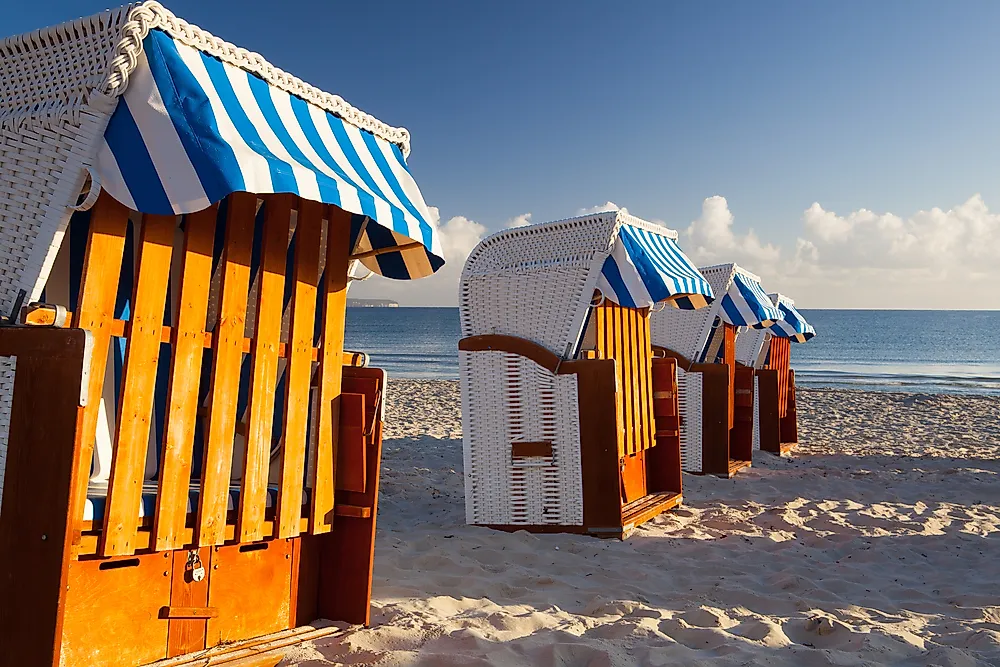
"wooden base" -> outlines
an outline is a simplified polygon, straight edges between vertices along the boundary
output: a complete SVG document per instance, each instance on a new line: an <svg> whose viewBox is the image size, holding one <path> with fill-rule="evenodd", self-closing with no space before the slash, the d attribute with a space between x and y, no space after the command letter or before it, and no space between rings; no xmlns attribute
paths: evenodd
<svg viewBox="0 0 1000 667"><path fill-rule="evenodd" d="M484 527L507 532L525 531L543 534L566 533L591 535L596 537L626 539L636 527L681 504L683 500L682 493L665 492L650 494L627 504L622 507L622 526L593 526L540 524L542 525L476 524Z"/></svg>
<svg viewBox="0 0 1000 667"><path fill-rule="evenodd" d="M329 636L342 631L338 627L332 626L317 628L310 626L302 626L249 640L220 646L150 663L143 667L211 667L225 665L229 667L274 667L284 658L285 650L295 645Z"/></svg>
<svg viewBox="0 0 1000 667"><path fill-rule="evenodd" d="M705 476L714 476L726 479L729 479L733 477L742 469L752 467L752 462L748 460L730 460L728 464L728 469L724 472L693 472L689 474Z"/></svg>
<svg viewBox="0 0 1000 667"><path fill-rule="evenodd" d="M681 504L683 497L681 493L663 492L650 494L628 504L623 507L623 537L627 536L635 527Z"/></svg>

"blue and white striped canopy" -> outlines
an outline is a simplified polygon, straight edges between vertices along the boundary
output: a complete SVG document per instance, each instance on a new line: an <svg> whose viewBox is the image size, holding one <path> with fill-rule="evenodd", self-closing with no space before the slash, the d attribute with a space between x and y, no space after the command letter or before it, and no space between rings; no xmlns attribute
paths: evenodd
<svg viewBox="0 0 1000 667"><path fill-rule="evenodd" d="M685 309L696 309L707 305L714 297L711 286L694 265L681 250L675 241L667 236L630 225L621 224L610 256L605 261L596 287L608 298L622 306L637 308L650 307L655 303L663 301L675 307Z"/></svg>
<svg viewBox="0 0 1000 667"><path fill-rule="evenodd" d="M392 278L416 278L431 274L443 265L443 251L426 205L398 147L266 82L262 78L175 40L161 30L152 30L143 42L143 51L107 128L96 164L103 189L131 209L150 214L181 214L199 211L239 190L257 194L292 193L307 199L337 206L354 214L354 254L369 253L362 261L371 270Z"/></svg>
<svg viewBox="0 0 1000 667"><path fill-rule="evenodd" d="M778 308L784 316L768 328L776 336L788 338L796 342L803 343L813 338L816 334L814 327L808 323L802 314L792 305L779 301Z"/></svg>
<svg viewBox="0 0 1000 667"><path fill-rule="evenodd" d="M766 328L782 318L782 313L771 301L759 283L748 276L739 272L734 272L731 285L722 300L721 309L721 316L724 321L735 326L748 326L754 328Z"/></svg>

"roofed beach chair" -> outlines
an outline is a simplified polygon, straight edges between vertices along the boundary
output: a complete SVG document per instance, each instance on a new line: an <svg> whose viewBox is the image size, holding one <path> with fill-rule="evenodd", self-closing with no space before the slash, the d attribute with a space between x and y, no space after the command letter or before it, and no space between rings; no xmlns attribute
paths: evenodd
<svg viewBox="0 0 1000 667"><path fill-rule="evenodd" d="M816 336L815 329L795 307L792 299L773 292L769 297L782 313L782 318L765 330L758 332L747 341L748 355L756 352L753 363L756 387L755 400L754 448L778 455L786 454L798 444L794 370L790 368L791 342L804 343Z"/></svg>
<svg viewBox="0 0 1000 667"><path fill-rule="evenodd" d="M713 296L710 286L676 245L676 232L617 211L508 230L489 236L474 249L465 265L459 293L462 337L459 348L463 419L467 523L512 530L581 532L604 537L624 537L637 525L682 502L675 360L653 357L648 318L651 307L704 307Z"/></svg>
<svg viewBox="0 0 1000 667"><path fill-rule="evenodd" d="M651 319L652 342L655 350L677 359L681 417L681 447L682 463L684 471L728 477L751 464L753 428L753 370L738 368L736 361L736 334L739 327L766 328L781 316L761 287L759 278L735 264L720 264L699 269L719 297L709 309L692 311L673 309L654 313Z"/></svg>
<svg viewBox="0 0 1000 667"><path fill-rule="evenodd" d="M304 625L318 618L368 623L381 448L385 372L367 367L365 355L344 352L345 303L351 268L358 263L389 278L428 276L444 263L424 201L405 164L409 136L173 15L153 1L0 41L0 296L5 314L0 333L6 380L1 384L6 470L0 525L0 666L136 666L170 658L169 665L218 664L330 633Z"/></svg>

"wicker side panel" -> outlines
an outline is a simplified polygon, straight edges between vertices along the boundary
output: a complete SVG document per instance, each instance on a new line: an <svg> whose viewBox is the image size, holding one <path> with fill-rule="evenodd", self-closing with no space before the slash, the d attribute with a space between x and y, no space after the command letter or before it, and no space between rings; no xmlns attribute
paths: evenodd
<svg viewBox="0 0 1000 667"><path fill-rule="evenodd" d="M502 352L460 352L460 369L463 405L464 450L467 522L474 524L536 525L581 525L583 517L578 404L576 376L555 376L528 359ZM547 442L552 444L552 456L513 459L510 448L514 442Z"/></svg>
<svg viewBox="0 0 1000 667"><path fill-rule="evenodd" d="M754 389L752 415L753 416L752 449L755 452L760 450L760 424L759 385L759 378L754 376Z"/></svg>
<svg viewBox="0 0 1000 667"><path fill-rule="evenodd" d="M681 465L683 470L689 472L702 472L703 467L702 444L702 374L695 372L686 372L678 367L678 397L682 423L680 431Z"/></svg>
<svg viewBox="0 0 1000 667"><path fill-rule="evenodd" d="M19 289L26 289L30 301L38 298L54 262L72 211L67 206L75 200L85 177L84 164L89 158L95 140L102 134L108 114L85 111L79 114L79 125L63 119L49 123L24 123L16 130L0 125L0 259L0 311L8 315ZM2 498L3 476L13 383L13 367L11 358L0 358L0 498Z"/></svg>

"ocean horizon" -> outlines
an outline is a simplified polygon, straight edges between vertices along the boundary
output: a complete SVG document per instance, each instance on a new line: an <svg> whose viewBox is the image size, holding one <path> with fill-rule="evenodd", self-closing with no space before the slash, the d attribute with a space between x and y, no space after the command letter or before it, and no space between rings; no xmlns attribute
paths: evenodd
<svg viewBox="0 0 1000 667"><path fill-rule="evenodd" d="M805 344L793 344L792 361L798 386L809 387L924 393L1000 395L1000 311L936 310L800 309L818 331L817 337ZM348 308L345 346L370 354L372 365L385 369L391 377L418 379L458 379L459 308L455 307L404 307L394 308Z"/></svg>

